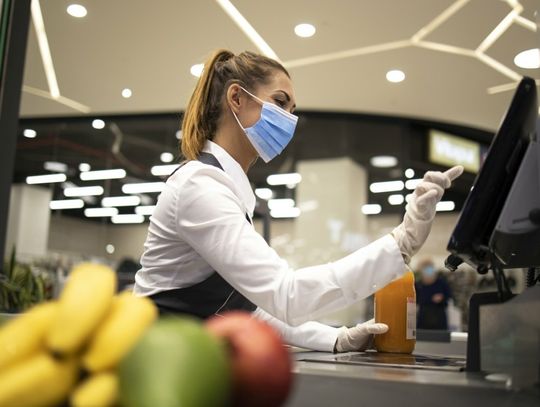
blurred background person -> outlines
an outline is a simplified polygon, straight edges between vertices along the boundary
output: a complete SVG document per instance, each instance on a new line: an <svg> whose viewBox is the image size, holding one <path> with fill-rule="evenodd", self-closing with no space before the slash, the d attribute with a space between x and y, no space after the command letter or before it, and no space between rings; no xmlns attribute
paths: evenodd
<svg viewBox="0 0 540 407"><path fill-rule="evenodd" d="M450 287L446 281L436 270L433 260L429 259L424 259L418 263L419 277L415 285L418 310L417 329L427 329L448 330L447 306L451 295Z"/></svg>

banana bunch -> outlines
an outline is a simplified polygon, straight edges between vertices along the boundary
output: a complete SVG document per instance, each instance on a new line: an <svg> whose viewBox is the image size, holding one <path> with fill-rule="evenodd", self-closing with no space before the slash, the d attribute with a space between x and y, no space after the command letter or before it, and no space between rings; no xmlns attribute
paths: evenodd
<svg viewBox="0 0 540 407"><path fill-rule="evenodd" d="M114 271L104 265L84 263L73 268L67 283L58 300L37 305L27 312L0 327L0 407L44 407L62 404L69 398L72 407L89 407L112 406L117 403L119 387L116 366L134 346L157 317L157 309L149 299L133 296L129 291L116 295L116 276Z"/></svg>

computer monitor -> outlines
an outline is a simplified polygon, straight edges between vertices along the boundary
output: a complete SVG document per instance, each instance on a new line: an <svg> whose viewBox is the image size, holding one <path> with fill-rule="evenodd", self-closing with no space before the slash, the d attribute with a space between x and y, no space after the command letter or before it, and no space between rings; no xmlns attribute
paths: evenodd
<svg viewBox="0 0 540 407"><path fill-rule="evenodd" d="M519 84L510 105L492 142L485 160L474 182L448 244L447 249L452 254L447 261L455 264L464 261L484 273L496 262L498 268L531 267L540 265L540 223L536 223L538 215L534 210L540 210L540 173L540 152L536 127L538 115L538 101L535 81L525 76Z"/></svg>

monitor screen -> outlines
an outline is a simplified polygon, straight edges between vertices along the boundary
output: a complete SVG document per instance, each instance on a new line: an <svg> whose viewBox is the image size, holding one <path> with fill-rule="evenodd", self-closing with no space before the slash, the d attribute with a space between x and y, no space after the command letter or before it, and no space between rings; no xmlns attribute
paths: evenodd
<svg viewBox="0 0 540 407"><path fill-rule="evenodd" d="M473 184L447 247L454 257L466 262L473 266L485 269L491 265L493 252L490 245L491 238L517 174L521 166L524 156L535 136L535 127L538 114L538 105L535 80L525 77L519 83L510 105L492 142L485 160Z"/></svg>

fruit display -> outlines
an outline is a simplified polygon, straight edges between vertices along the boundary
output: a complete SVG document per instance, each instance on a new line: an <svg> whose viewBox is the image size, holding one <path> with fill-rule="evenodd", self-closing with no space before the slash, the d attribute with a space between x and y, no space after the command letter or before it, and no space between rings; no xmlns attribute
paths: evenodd
<svg viewBox="0 0 540 407"><path fill-rule="evenodd" d="M237 311L214 317L205 323L188 316L167 316L159 318L157 308L150 299L136 296L126 291L116 294L115 272L103 264L84 263L74 267L59 299L39 304L0 326L0 407L49 407L57 406L92 407L122 406L127 407L203 407L250 406L277 407L283 404L290 390L292 381L290 356L277 333L265 323L252 318L249 313Z"/></svg>

